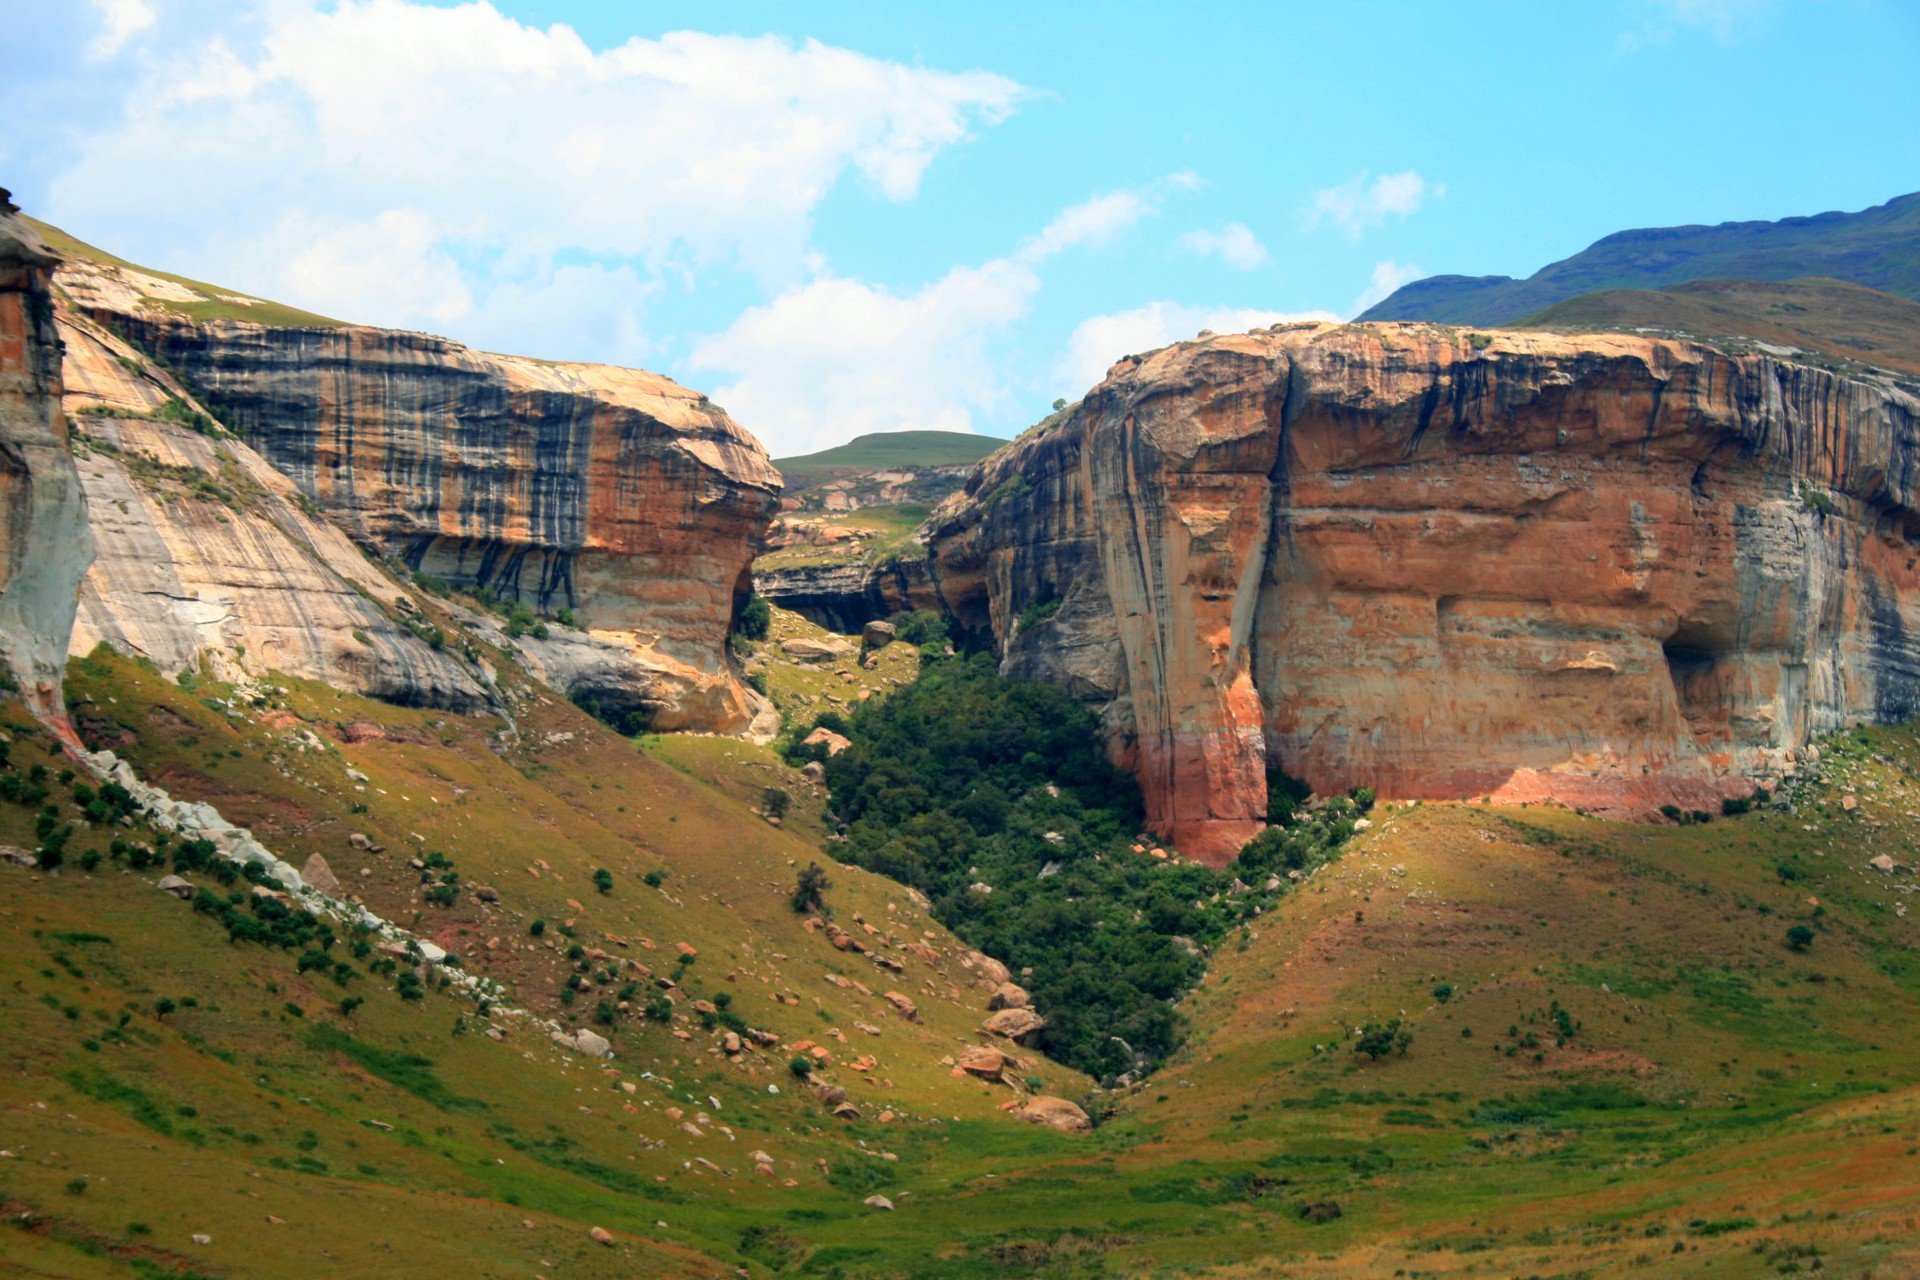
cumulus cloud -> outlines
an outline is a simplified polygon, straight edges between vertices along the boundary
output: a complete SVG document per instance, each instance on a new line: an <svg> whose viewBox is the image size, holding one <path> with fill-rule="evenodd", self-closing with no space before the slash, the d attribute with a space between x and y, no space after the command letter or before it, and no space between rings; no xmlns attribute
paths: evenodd
<svg viewBox="0 0 1920 1280"><path fill-rule="evenodd" d="M678 32L595 51L567 26L525 26L482 2L442 7L400 0L284 0L259 12L256 24L150 60L121 120L77 144L78 162L52 184L49 214L135 257L164 240L168 265L347 318L456 331L503 281L534 290L551 284L567 252L615 260L651 280L664 270L718 262L740 266L777 287L803 273L814 209L849 174L882 200L910 199L935 155L1013 111L1023 90L991 72L946 72L886 61L817 43ZM344 255L357 247L390 264L406 253L418 258L391 291L375 291ZM179 245L179 226L197 226L198 244ZM141 11L138 0L111 0L107 10Z"/></svg>
<svg viewBox="0 0 1920 1280"><path fill-rule="evenodd" d="M1307 219L1307 229L1311 231L1328 223L1338 226L1357 240L1364 231L1383 224L1391 216L1403 220L1418 210L1429 196L1442 199L1446 191L1444 185L1430 185L1417 171L1408 170L1397 174L1384 174L1370 178L1365 170L1343 184L1315 192Z"/></svg>
<svg viewBox="0 0 1920 1280"><path fill-rule="evenodd" d="M1207 307L1160 301L1129 310L1090 317L1076 326L1054 373L1075 396L1103 380L1109 367L1123 356L1157 349L1178 340L1192 338L1202 328L1228 334L1290 321L1309 320L1335 321L1338 317L1323 311L1285 313L1253 308Z"/></svg>
<svg viewBox="0 0 1920 1280"><path fill-rule="evenodd" d="M1402 285L1425 275L1422 269L1411 264L1400 264L1388 259L1376 264L1372 270L1369 285L1354 301L1353 312L1357 315L1387 297Z"/></svg>
<svg viewBox="0 0 1920 1280"><path fill-rule="evenodd" d="M972 431L974 411L994 411L1005 395L988 344L1023 314L1041 281L1026 264L999 258L979 267L959 267L914 293L902 295L859 281L826 275L745 312L730 328L696 347L690 362L694 368L741 371L737 380L712 392L714 398L757 434L776 457L809 452L865 432L916 429Z"/></svg>
<svg viewBox="0 0 1920 1280"><path fill-rule="evenodd" d="M1183 237L1180 242L1182 246L1203 256L1219 256L1228 266L1241 271L1249 271L1257 269L1269 260L1268 250L1248 228L1238 223L1231 223L1218 231L1196 230Z"/></svg>
<svg viewBox="0 0 1920 1280"><path fill-rule="evenodd" d="M94 6L100 13L101 25L99 32L88 46L87 55L90 60L101 61L114 57L137 35L153 26L157 20L157 15L149 0L93 0Z"/></svg>

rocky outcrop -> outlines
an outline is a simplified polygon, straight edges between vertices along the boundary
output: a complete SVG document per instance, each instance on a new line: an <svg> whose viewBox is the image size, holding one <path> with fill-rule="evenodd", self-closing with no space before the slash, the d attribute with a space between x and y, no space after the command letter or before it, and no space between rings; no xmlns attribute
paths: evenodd
<svg viewBox="0 0 1920 1280"><path fill-rule="evenodd" d="M60 350L50 284L59 260L0 189L0 653L8 679L31 709L71 745L78 745L66 718L61 687L78 586L94 555L85 502L69 448L67 424L61 408Z"/></svg>
<svg viewBox="0 0 1920 1280"><path fill-rule="evenodd" d="M705 397L645 371L485 354L437 337L362 327L268 325L233 319L196 320L158 305L130 305L90 263L61 272L59 283L74 309L169 370L207 411L292 482L299 495L370 552L459 587L482 588L551 616L568 609L580 627L546 656L542 673L569 694L623 720L659 728L745 732L760 707L729 666L725 634L749 586L749 564L777 504L780 480L758 443Z"/></svg>
<svg viewBox="0 0 1920 1280"><path fill-rule="evenodd" d="M1307 326L1189 342L1119 364L1073 413L989 460L931 522L928 587L963 624L992 627L1010 674L1052 680L1100 708L1114 751L1140 778L1152 824L1191 855L1222 863L1266 821L1266 769L1278 766L1325 793L1365 784L1387 797L1546 799L1635 814L1668 802L1703 809L1789 772L1808 737L1848 723L1910 715L1920 704L1920 399L1894 385L1761 356L1731 356L1703 345L1621 336L1484 335L1425 325Z"/></svg>
<svg viewBox="0 0 1920 1280"><path fill-rule="evenodd" d="M481 667L449 649L435 648L398 620L399 588L280 474L244 443L221 432L174 379L105 330L62 306L59 330L65 345L66 398L98 555L82 586L71 651L83 655L102 642L151 661L169 677L195 670L230 682L282 672L399 704L478 712L490 702Z"/></svg>

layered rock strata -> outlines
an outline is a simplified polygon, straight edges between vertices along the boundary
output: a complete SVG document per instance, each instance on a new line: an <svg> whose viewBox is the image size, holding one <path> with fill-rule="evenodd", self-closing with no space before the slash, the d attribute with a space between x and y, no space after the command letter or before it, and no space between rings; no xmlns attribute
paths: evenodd
<svg viewBox="0 0 1920 1280"><path fill-rule="evenodd" d="M98 555L83 585L70 646L80 655L103 643L150 660L170 677L194 670L231 682L281 672L396 703L475 712L491 701L483 667L427 643L397 618L402 592L277 471L244 443L221 432L172 378L101 327L62 308L66 398Z"/></svg>
<svg viewBox="0 0 1920 1280"><path fill-rule="evenodd" d="M749 566L778 503L780 480L758 443L705 397L645 371L485 354L430 336L354 326L291 327L221 319L196 321L157 305L128 305L99 270L79 263L58 281L73 308L170 370L195 397L363 548L459 587L484 588L549 615L570 609L580 628L552 644L542 669L568 694L653 728L746 732L762 707L728 663L725 635L749 587Z"/></svg>
<svg viewBox="0 0 1920 1280"><path fill-rule="evenodd" d="M69 633L75 614L77 588L93 556L86 504L68 446L67 425L61 408L61 359L50 283L59 260L0 189L0 654L11 682L32 710L73 745L78 745L66 718L61 689Z"/></svg>
<svg viewBox="0 0 1920 1280"><path fill-rule="evenodd" d="M1154 827L1191 854L1222 863L1266 821L1266 769L1279 767L1326 793L1365 784L1387 797L1546 799L1635 814L1668 802L1703 809L1789 772L1809 737L1848 723L1904 717L1920 706L1920 400L1893 383L1687 343L1606 335L1474 334L1428 325L1306 326L1190 342L1119 363L1076 410L988 461L933 519L923 590L967 625L992 627L1009 673L1054 681L1101 708L1114 753L1137 772Z"/></svg>

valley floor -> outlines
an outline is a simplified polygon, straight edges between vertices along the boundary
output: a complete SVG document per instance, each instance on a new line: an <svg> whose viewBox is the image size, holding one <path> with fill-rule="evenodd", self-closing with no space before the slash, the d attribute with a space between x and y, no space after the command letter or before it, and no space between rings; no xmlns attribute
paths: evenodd
<svg viewBox="0 0 1920 1280"><path fill-rule="evenodd" d="M1614 825L1555 808L1387 807L1342 856L1217 950L1206 982L1182 1006L1192 1031L1179 1057L1133 1092L1109 1093L1042 1059L1021 1072L1103 1117L1088 1136L1017 1123L1001 1107L1029 1089L955 1077L953 1054L980 1037L985 995L959 944L897 884L826 860L820 794L770 751L716 738L624 739L531 684L518 690L514 723L385 707L308 685L182 688L123 658L75 662L68 689L81 732L178 796L208 801L294 864L322 852L348 893L509 987L497 1009L432 988L410 1000L364 956L341 981L297 952L240 941L110 853L110 840L149 841L140 828L79 827L59 875L0 864L0 1270L35 1276L835 1276L1752 1277L1802 1273L1901 1280L1920 1269L1920 875L1870 865L1920 863L1920 731L1868 730L1829 743L1823 781L1781 808L1684 827ZM788 904L798 866L827 863L835 918L900 969L835 949ZM16 714L6 722L14 774L43 762L56 809L73 812L44 734ZM835 1118L789 1064L817 1044L859 1118ZM607 1033L616 1055L605 1063L555 1045L540 1020ZM1412 1040L1376 1062L1355 1051L1354 1028L1395 1018ZM777 1041L725 1055L726 1024L691 1008L725 993L725 1012ZM0 802L0 843L34 848L40 803ZM663 976L682 998L666 1023L639 1014ZM771 785L796 799L779 827L753 812ZM589 1012L636 984L611 1027Z"/></svg>

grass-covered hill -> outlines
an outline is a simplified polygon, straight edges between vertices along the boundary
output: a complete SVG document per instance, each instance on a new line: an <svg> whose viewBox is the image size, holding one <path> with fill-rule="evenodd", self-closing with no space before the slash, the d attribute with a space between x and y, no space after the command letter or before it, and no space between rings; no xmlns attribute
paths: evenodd
<svg viewBox="0 0 1920 1280"><path fill-rule="evenodd" d="M1920 192L1857 213L1829 212L1810 217L1630 230L1605 237L1574 256L1549 265L1529 277L1440 275L1410 282L1362 314L1360 320L1420 320L1463 325L1506 325L1567 299L1604 290L1650 290L1701 279L1787 280L1821 276L1920 301Z"/></svg>
<svg viewBox="0 0 1920 1280"><path fill-rule="evenodd" d="M833 841L825 794L771 750L711 737L620 738L499 661L513 722L381 706L301 683L179 685L105 652L71 667L68 694L80 731L180 797L208 800L295 864L319 851L350 894L508 987L488 1010L339 926L332 945L237 882L188 866L205 900L184 903L154 887L182 858L66 768L34 724L6 710L0 844L31 849L68 827L59 874L0 863L0 1271L67 1277L340 1275L886 1277L1756 1277L1798 1273L1897 1280L1920 1270L1920 944L1920 730L1864 730L1823 743L1822 777L1754 812L1684 825L1617 825L1556 808L1379 806L1324 858L1292 859L1297 828L1280 834L1270 866L1302 875L1259 901L1184 867L1110 873L1075 862L1130 856L1131 811L1072 740L1074 721L962 664L888 714L876 703L912 676L906 647L786 670L771 652L801 623L785 616L755 662L796 720L837 709L863 754L838 756L848 842ZM1158 883L1194 898L1137 903L1141 917L1188 915L1205 976L1177 1006L1186 1036L1138 1087L1107 1092L1029 1049L1005 1085L955 1075L986 1010L957 928L1105 931ZM1004 1115L1028 1077L1096 1114L1093 1133L1057 1133ZM818 861L836 926L899 970L839 947L791 903L799 870ZM811 1044L860 1115L838 1119L791 1069ZM616 1055L604 1062L554 1044L542 1020L605 1033ZM941 734L983 775L980 788L938 774ZM905 856L928 897L839 857L882 865ZM776 1042L724 1054L735 1022ZM771 786L793 801L778 827L761 816ZM1007 906L966 908L976 878Z"/></svg>
<svg viewBox="0 0 1920 1280"><path fill-rule="evenodd" d="M1871 365L1920 376L1920 302L1829 278L1785 281L1700 280L1658 290L1614 289L1569 299L1515 321L1513 327L1574 331L1617 330L1660 331L1712 341L1756 341L1820 354L1840 362Z"/></svg>
<svg viewBox="0 0 1920 1280"><path fill-rule="evenodd" d="M809 489L828 482L880 471L915 471L928 468L970 466L1006 442L997 438L966 433L926 430L862 434L843 445L811 454L775 459L773 465L782 473L788 493Z"/></svg>
<svg viewBox="0 0 1920 1280"><path fill-rule="evenodd" d="M38 230L49 246L68 260L113 270L149 306L198 321L239 319L267 325L303 327L337 327L347 323L283 304L132 263L78 239L56 227L29 217L27 221Z"/></svg>

